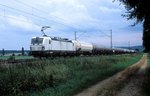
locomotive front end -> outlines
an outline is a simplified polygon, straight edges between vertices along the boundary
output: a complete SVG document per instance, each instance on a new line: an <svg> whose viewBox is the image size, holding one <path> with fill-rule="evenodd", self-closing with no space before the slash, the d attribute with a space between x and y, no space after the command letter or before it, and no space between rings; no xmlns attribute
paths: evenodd
<svg viewBox="0 0 150 96"><path fill-rule="evenodd" d="M37 56L42 54L45 49L45 48L43 44L43 39L45 38L37 37L33 37L31 40L30 50L30 54L34 56Z"/></svg>

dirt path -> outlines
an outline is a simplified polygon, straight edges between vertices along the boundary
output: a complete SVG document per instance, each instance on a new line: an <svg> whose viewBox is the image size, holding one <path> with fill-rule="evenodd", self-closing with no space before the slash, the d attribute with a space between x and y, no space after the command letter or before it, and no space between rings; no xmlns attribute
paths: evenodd
<svg viewBox="0 0 150 96"><path fill-rule="evenodd" d="M122 87L122 89L117 96L144 96L141 89L143 81L144 81L144 75L146 70L147 64L147 59L145 59L143 63L143 64L138 71L130 80L126 85L123 89Z"/></svg>
<svg viewBox="0 0 150 96"><path fill-rule="evenodd" d="M91 86L91 87L86 89L82 92L75 95L76 96L143 96L141 92L140 86L141 86L143 79L141 78L145 75L144 74L147 64L147 55L145 54L140 61L136 63L122 71L111 77L98 83L95 85Z"/></svg>

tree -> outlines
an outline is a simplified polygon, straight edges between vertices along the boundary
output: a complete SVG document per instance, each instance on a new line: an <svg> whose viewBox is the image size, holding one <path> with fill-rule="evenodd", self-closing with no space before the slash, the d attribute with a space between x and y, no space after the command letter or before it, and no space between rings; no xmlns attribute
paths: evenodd
<svg viewBox="0 0 150 96"><path fill-rule="evenodd" d="M5 51L3 47L2 52L3 57L5 55Z"/></svg>
<svg viewBox="0 0 150 96"><path fill-rule="evenodd" d="M24 47L22 47L21 54L22 52L22 56L24 56Z"/></svg>
<svg viewBox="0 0 150 96"><path fill-rule="evenodd" d="M145 52L149 52L150 50L150 43L149 45L150 41L150 14L149 16L150 12L150 4L148 0L116 0L119 1L124 4L127 11L128 12L124 15L123 16L128 18L126 19L134 19L137 21L133 24L136 25L137 23L141 23L139 22L143 23L143 45L145 49Z"/></svg>

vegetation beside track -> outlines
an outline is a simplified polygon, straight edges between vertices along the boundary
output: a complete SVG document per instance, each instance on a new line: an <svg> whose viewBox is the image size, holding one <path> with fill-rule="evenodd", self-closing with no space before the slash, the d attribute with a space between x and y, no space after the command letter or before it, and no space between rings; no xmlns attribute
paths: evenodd
<svg viewBox="0 0 150 96"><path fill-rule="evenodd" d="M31 56L14 56L10 55L12 56L0 56L0 60L14 60L12 59L18 60L23 59L21 60L28 59L33 59L35 57Z"/></svg>
<svg viewBox="0 0 150 96"><path fill-rule="evenodd" d="M70 96L97 82L98 81L102 80L122 70L128 66L136 62L140 59L142 55L137 55L133 54L135 55L124 55L104 56L83 57L62 58L64 57L58 58L56 58L52 60L46 60L39 62L33 62L25 64L21 64L13 66L0 66L0 86L1 96L7 95L10 96L14 96L18 95L18 96L22 95L45 96Z"/></svg>

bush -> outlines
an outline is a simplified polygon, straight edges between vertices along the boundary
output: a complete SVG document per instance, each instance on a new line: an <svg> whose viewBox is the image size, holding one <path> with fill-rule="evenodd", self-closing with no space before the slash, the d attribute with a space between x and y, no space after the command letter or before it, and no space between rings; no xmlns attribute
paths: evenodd
<svg viewBox="0 0 150 96"><path fill-rule="evenodd" d="M15 56L8 56L10 57L6 60L15 60Z"/></svg>

